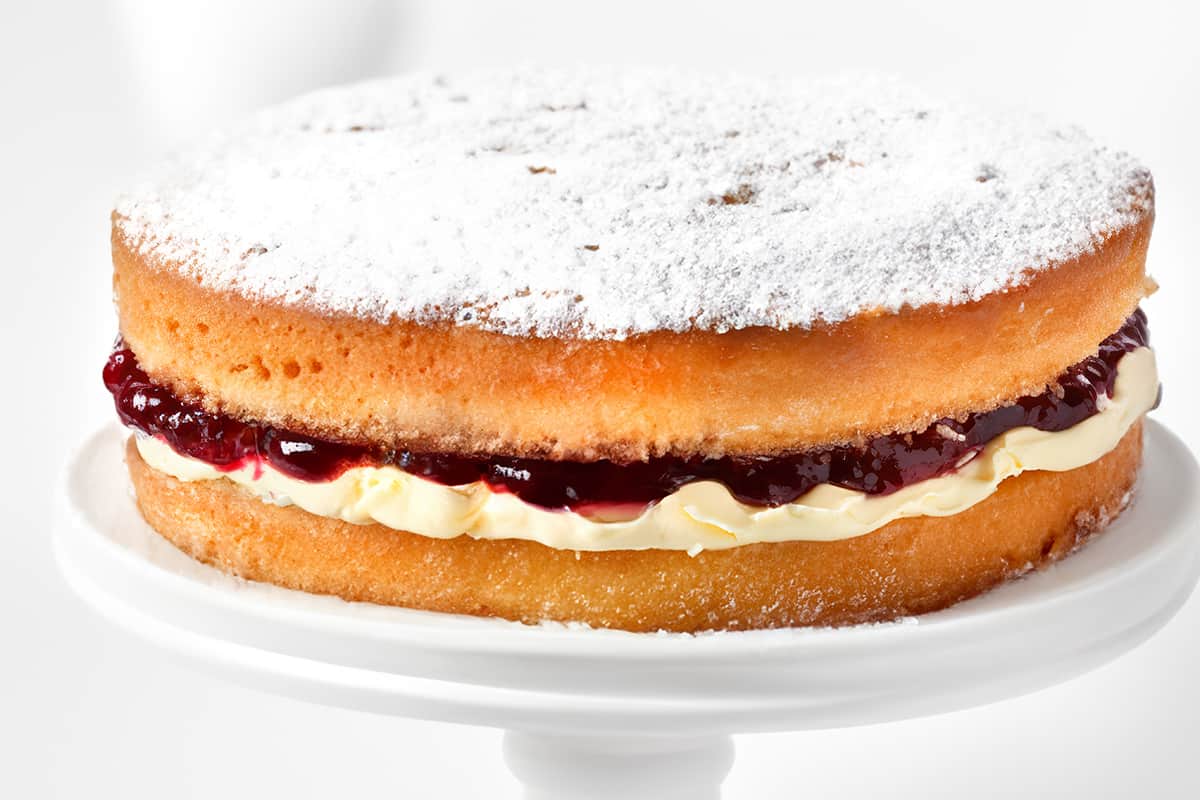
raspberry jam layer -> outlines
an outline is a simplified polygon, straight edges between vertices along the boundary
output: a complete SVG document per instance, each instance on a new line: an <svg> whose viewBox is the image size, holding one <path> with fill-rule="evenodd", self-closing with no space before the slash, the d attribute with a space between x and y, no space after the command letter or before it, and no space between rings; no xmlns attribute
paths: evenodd
<svg viewBox="0 0 1200 800"><path fill-rule="evenodd" d="M554 509L654 503L688 483L710 480L720 482L742 503L768 507L791 503L817 485L827 483L873 495L887 494L911 484L951 472L998 436L1017 427L1030 426L1043 431L1064 431L1096 413L1113 391L1117 364L1124 354L1149 344L1146 316L1139 308L1118 331L1101 342L1098 352L1066 370L1048 390L994 410L957 419L942 418L921 432L878 436L859 446L840 446L776 456L707 458L661 457L631 464L608 461L579 462L375 448L321 439L263 424L241 421L181 399L165 386L154 384L138 364L134 354L119 340L102 373L122 422L144 434L160 438L179 453L228 471L250 464L266 464L293 478L314 482L333 480L351 467L389 465L448 486L484 482L494 490L508 492L533 505Z"/></svg>

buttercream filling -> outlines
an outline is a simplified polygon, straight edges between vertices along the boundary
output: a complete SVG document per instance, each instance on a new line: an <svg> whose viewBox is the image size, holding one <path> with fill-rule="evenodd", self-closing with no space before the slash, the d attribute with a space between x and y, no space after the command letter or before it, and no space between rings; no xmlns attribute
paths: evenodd
<svg viewBox="0 0 1200 800"><path fill-rule="evenodd" d="M221 466L176 452L161 436L139 435L136 448L150 467L184 481L224 479L233 482L267 502L357 524L373 523L434 538L527 539L555 548L582 551L670 549L695 553L763 542L839 540L864 535L904 516L952 516L988 498L1004 480L1030 470L1069 471L1093 462L1112 450L1140 417L1154 406L1159 388L1153 351L1139 346L1117 358L1110 389L1095 400L1095 412L1063 430L1045 430L1029 425L1011 428L976 449L968 450L953 469L885 493L872 493L827 483L818 484L790 502L767 506L742 502L723 483L712 480L693 480L632 514L620 507L589 509L589 513L543 507L481 480L450 486L390 464L349 466L330 480L304 481L259 458Z"/></svg>

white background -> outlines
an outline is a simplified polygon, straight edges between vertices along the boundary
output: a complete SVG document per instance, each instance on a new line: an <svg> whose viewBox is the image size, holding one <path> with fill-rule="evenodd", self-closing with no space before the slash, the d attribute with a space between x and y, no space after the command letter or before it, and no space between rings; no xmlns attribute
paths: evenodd
<svg viewBox="0 0 1200 800"><path fill-rule="evenodd" d="M1155 172L1159 212L1149 264L1164 290L1147 303L1165 386L1165 403L1155 414L1198 448L1196 231L1200 218L1200 65L1196 15L1179 3L970 3L856 2L791 3L513 2L136 2L28 3L0 2L0 256L3 339L0 481L4 542L0 560L0 796L15 798L467 797L516 798L516 786L500 763L498 732L316 708L226 685L176 667L142 644L105 626L69 594L53 566L47 535L55 471L84 432L112 415L97 374L116 329L109 302L108 213L112 198L140 164L247 109L325 83L418 67L449 69L514 63L634 62L804 74L863 67L894 72L944 94L1031 108L1081 124L1100 138L1138 154ZM995 706L923 720L844 731L739 737L739 759L726 785L727 798L1200 797L1200 598L1194 598L1175 621L1143 648L1070 684Z"/></svg>

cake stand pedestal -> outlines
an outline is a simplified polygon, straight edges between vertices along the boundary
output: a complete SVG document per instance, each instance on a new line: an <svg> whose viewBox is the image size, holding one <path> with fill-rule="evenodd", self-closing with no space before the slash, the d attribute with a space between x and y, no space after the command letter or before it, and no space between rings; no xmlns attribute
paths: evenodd
<svg viewBox="0 0 1200 800"><path fill-rule="evenodd" d="M505 728L506 761L531 798L565 800L588 798L718 798L721 781L733 763L732 733L840 727L897 720L984 704L1050 686L1100 665L1144 641L1167 621L1188 598L1200 572L1200 472L1183 443L1153 421L1146 426L1146 462L1136 502L1105 534L1062 563L945 611L895 623L837 629L802 629L690 635L629 633L555 624L536 626L353 603L235 579L189 559L152 531L135 511L122 465L122 431L105 427L86 442L69 463L54 528L55 551L66 579L85 601L114 623L154 643L189 665L266 691L324 704L416 718Z"/></svg>

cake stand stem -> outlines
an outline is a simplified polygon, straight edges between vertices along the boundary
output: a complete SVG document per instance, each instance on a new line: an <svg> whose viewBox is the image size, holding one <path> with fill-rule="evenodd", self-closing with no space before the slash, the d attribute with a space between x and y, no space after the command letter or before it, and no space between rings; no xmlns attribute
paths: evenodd
<svg viewBox="0 0 1200 800"><path fill-rule="evenodd" d="M672 737L556 735L507 731L504 740L504 755L508 767L524 786L526 800L669 800L719 800L721 783L734 762L734 745L729 736L695 737Z"/></svg>

